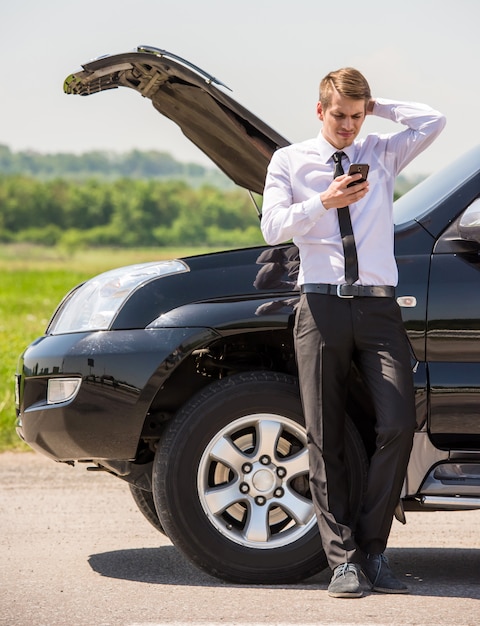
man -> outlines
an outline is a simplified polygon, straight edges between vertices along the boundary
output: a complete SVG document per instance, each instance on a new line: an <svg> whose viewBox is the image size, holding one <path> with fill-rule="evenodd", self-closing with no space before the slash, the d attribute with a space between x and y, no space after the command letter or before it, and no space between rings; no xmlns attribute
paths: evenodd
<svg viewBox="0 0 480 626"><path fill-rule="evenodd" d="M265 239L271 246L292 239L300 251L299 283L302 295L296 311L295 344L301 394L309 445L311 490L325 553L333 574L327 593L333 597L361 597L362 591L359 576L362 570L374 591L404 594L408 589L393 573L384 554L410 453L415 425L414 394L408 343L394 291L399 276L394 255L393 194L396 175L434 140L444 127L444 116L426 105L372 98L368 83L361 73L350 67L331 72L321 81L317 115L323 125L318 137L277 150L269 165L264 192L262 230ZM376 422L376 449L370 461L366 492L358 520L351 519L344 459L344 435L346 388L352 360L357 364L373 398ZM400 132L357 139L366 115L375 115L405 125ZM368 181L360 182L361 174L343 174L353 162L369 164Z"/></svg>

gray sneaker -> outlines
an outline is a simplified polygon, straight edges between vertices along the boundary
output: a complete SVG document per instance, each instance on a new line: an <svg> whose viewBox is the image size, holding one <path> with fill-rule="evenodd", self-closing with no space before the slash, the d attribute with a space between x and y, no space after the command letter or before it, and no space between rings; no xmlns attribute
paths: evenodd
<svg viewBox="0 0 480 626"><path fill-rule="evenodd" d="M404 593L408 593L408 589L406 585L399 580L393 573L389 565L387 557L383 554L377 555L367 555L363 563L362 568L364 574L371 586L371 589L378 592L399 594Z"/></svg>
<svg viewBox="0 0 480 626"><path fill-rule="evenodd" d="M345 563L338 566L334 569L332 578L328 588L328 595L335 598L357 598L363 595L359 580L359 568L356 564L350 563Z"/></svg>

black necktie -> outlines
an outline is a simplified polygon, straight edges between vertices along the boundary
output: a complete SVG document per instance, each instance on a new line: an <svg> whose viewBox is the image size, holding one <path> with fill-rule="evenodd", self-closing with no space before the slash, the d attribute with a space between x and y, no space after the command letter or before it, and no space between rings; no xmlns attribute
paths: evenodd
<svg viewBox="0 0 480 626"><path fill-rule="evenodd" d="M347 284L353 284L358 278L358 262L356 248L350 216L349 207L347 206L342 208L338 208L337 211L344 253L345 265L345 280ZM343 174L344 172L341 161L344 154L341 150L334 153L333 158L335 165L334 178Z"/></svg>

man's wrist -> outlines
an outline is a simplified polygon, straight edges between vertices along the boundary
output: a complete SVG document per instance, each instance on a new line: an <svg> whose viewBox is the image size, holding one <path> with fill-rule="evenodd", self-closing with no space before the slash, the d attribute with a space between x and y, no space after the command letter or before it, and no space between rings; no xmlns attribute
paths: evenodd
<svg viewBox="0 0 480 626"><path fill-rule="evenodd" d="M319 194L320 203L324 211L328 211L329 207L326 206L324 200L325 199L327 199L325 192Z"/></svg>

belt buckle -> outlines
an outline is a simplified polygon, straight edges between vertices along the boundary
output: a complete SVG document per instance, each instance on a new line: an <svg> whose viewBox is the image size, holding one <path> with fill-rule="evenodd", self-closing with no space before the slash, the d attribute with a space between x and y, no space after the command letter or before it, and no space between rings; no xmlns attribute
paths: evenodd
<svg viewBox="0 0 480 626"><path fill-rule="evenodd" d="M347 299L353 298L354 296L353 294L347 295L343 293L342 292L342 288L345 287L350 287L353 285L343 284L338 284L337 287L336 291L336 295L340 298Z"/></svg>

